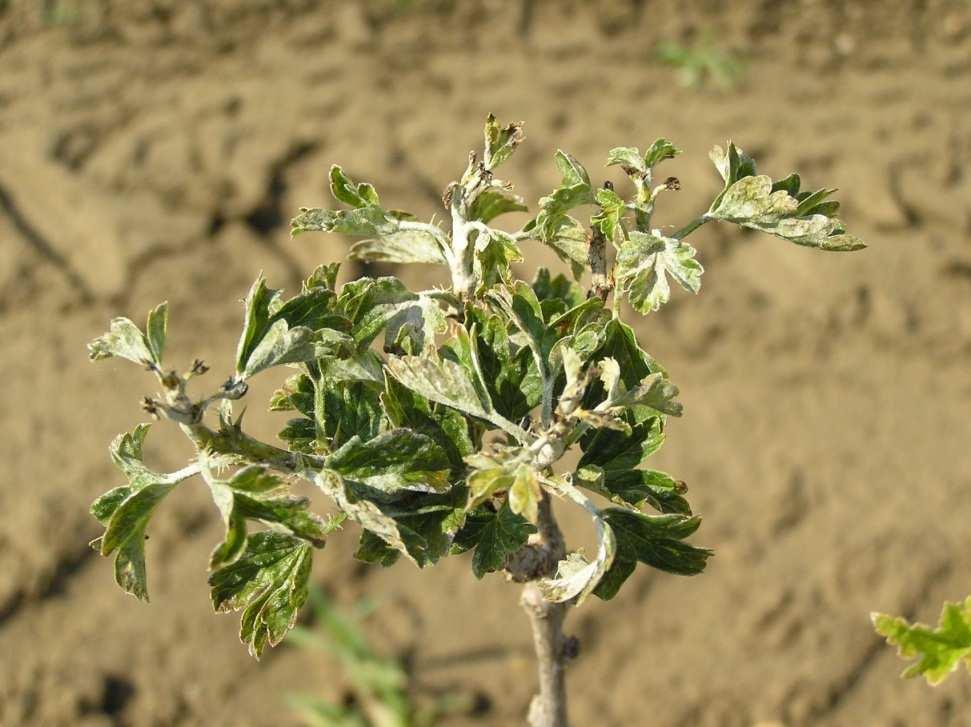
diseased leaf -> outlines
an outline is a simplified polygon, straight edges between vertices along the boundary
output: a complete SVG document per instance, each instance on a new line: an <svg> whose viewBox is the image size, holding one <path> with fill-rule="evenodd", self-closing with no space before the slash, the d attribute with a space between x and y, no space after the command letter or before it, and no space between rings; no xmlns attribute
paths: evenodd
<svg viewBox="0 0 971 727"><path fill-rule="evenodd" d="M472 368L454 361L430 355L423 356L389 357L386 363L387 371L404 386L430 401L445 405L464 413L486 421L492 421L494 412L483 382Z"/></svg>
<svg viewBox="0 0 971 727"><path fill-rule="evenodd" d="M248 536L243 554L235 561L213 572L209 578L212 606L218 612L241 611L240 638L254 657L259 658L267 646L276 646L295 623L299 610L307 599L307 585L312 563L312 549L308 543L289 534L267 531Z"/></svg>
<svg viewBox="0 0 971 727"><path fill-rule="evenodd" d="M617 147L609 150L606 165L611 166L618 165L624 167L625 171L629 170L633 172L638 172L642 174L647 171L642 155L636 147Z"/></svg>
<svg viewBox="0 0 971 727"><path fill-rule="evenodd" d="M716 147L711 156L726 183L725 188L712 204L707 214L709 218L724 220L781 237L796 244L831 251L851 251L866 247L860 239L847 233L841 221L833 216L839 206L825 199L836 190L825 188L812 193L798 191L800 181L797 175L791 175L775 185L767 175L756 175L754 162L729 142L728 153Z"/></svg>
<svg viewBox="0 0 971 727"><path fill-rule="evenodd" d="M358 482L386 493L408 490L423 492L439 492L448 487L451 464L444 450L430 437L408 429L395 429L378 435L369 441L362 441L357 435L325 459L325 466L339 473L347 480Z"/></svg>
<svg viewBox="0 0 971 727"><path fill-rule="evenodd" d="M473 266L473 275L481 282L476 291L480 294L485 290L501 282L509 281L510 277L510 263L523 261L522 254L514 237L503 231L490 228L487 233L483 231L479 232L475 239Z"/></svg>
<svg viewBox="0 0 971 727"><path fill-rule="evenodd" d="M508 503L511 510L515 513L524 516L530 523L536 523L538 519L538 506L541 495L541 489L539 484L537 472L529 465L521 465L516 469L513 481L508 493Z"/></svg>
<svg viewBox="0 0 971 727"><path fill-rule="evenodd" d="M459 474L464 470L464 458L475 450L466 418L457 410L443 405L433 403L426 398L399 383L396 379L388 377L385 391L381 396L385 415L393 427L405 427L413 431L419 432L433 439L445 452L451 464L453 479L457 479Z"/></svg>
<svg viewBox="0 0 971 727"><path fill-rule="evenodd" d="M686 290L695 293L699 292L703 267L695 260L696 250L688 243L663 236L656 230L651 234L631 230L628 239L622 242L616 258L616 277L619 290L627 295L634 308L643 314L656 311L670 299L669 275Z"/></svg>
<svg viewBox="0 0 971 727"><path fill-rule="evenodd" d="M87 347L90 360L100 360L113 357L123 358L140 365L152 364L157 367L161 366L167 326L167 303L163 302L149 312L145 334L130 319L122 317L112 319L108 332L90 342Z"/></svg>
<svg viewBox="0 0 971 727"><path fill-rule="evenodd" d="M307 361L346 345L350 342L344 333L351 323L334 309L335 301L333 292L321 287L310 289L285 302L281 300L281 291L268 288L262 274L251 288L245 300L244 328L237 346L236 372L242 378L248 378L263 370L277 365Z"/></svg>
<svg viewBox="0 0 971 727"><path fill-rule="evenodd" d="M522 122L512 123L502 127L493 115L489 114L486 121L484 131L485 148L483 160L483 164L487 170L493 170L510 157L517 147L525 138Z"/></svg>
<svg viewBox="0 0 971 727"><path fill-rule="evenodd" d="M347 177L340 166L332 165L329 176L331 191L335 199L356 208L379 204L379 198L373 186L367 183L356 184Z"/></svg>
<svg viewBox="0 0 971 727"><path fill-rule="evenodd" d="M600 208L599 212L591 218L591 226L599 228L605 240L614 241L619 233L620 219L626 207L624 200L612 189L603 188L596 191L596 201Z"/></svg>
<svg viewBox="0 0 971 727"><path fill-rule="evenodd" d="M674 158L683 152L666 138L657 138L644 154L643 161L646 168L650 169L662 161Z"/></svg>
<svg viewBox="0 0 971 727"><path fill-rule="evenodd" d="M417 353L434 344L435 336L446 330L446 320L436 300L432 297L411 292L398 279L391 277L384 277L376 279L364 278L345 285L338 298L337 305L342 314L351 320L353 328L352 335L360 352L366 350L382 330L386 330L386 348L402 344L407 339L412 353Z"/></svg>
<svg viewBox="0 0 971 727"><path fill-rule="evenodd" d="M617 542L612 529L606 522L598 508L566 478L546 479L546 484L557 494L577 504L591 514L595 524L598 547L596 557L590 562L581 551L575 551L559 562L555 577L541 579L538 585L547 600L559 603L573 601L579 605L593 592L601 580L611 567L615 557Z"/></svg>
<svg viewBox="0 0 971 727"><path fill-rule="evenodd" d="M368 262L444 264L447 262L440 244L434 235L421 230L405 229L388 233L380 239L369 239L355 243L348 252L351 258Z"/></svg>
<svg viewBox="0 0 971 727"><path fill-rule="evenodd" d="M226 527L226 535L223 542L214 549L210 559L210 568L215 569L238 558L246 545L247 528L246 520L255 520L284 528L297 537L307 541L316 547L323 547L326 536L339 527L343 517L338 516L325 519L310 511L308 499L287 494L288 484L266 468L258 465L251 465L238 470L228 481L207 477L214 501L219 509Z"/></svg>
<svg viewBox="0 0 971 727"><path fill-rule="evenodd" d="M105 528L105 534L91 544L104 556L115 553L115 577L118 584L124 591L142 600L148 601L147 580L144 553L146 529L156 506L182 481L195 474L194 467L169 474L160 474L148 468L142 461L142 448L149 429L149 425L140 425L131 432L122 435L113 440L110 451L113 461L125 475L129 484L114 488L95 500L91 507L91 513Z"/></svg>
<svg viewBox="0 0 971 727"><path fill-rule="evenodd" d="M455 513L463 509L467 493L464 487L454 487L444 494L405 493L406 498L379 502L374 489L342 478L335 470L326 469L314 475L314 481L322 491L333 499L345 514L392 548L404 554L420 568L434 563L448 551L452 536L459 523L454 520ZM364 552L369 558L377 558L379 551L372 542Z"/></svg>
<svg viewBox="0 0 971 727"><path fill-rule="evenodd" d="M962 664L971 672L971 596L963 602L945 602L936 629L916 622L912 624L902 618L879 613L870 614L877 632L886 638L887 643L898 647L898 654L905 659L917 659L901 673L904 678L923 676L930 685L937 685Z"/></svg>
<svg viewBox="0 0 971 727"><path fill-rule="evenodd" d="M567 214L574 208L595 203L596 199L587 172L577 160L559 149L553 158L562 177L561 185L549 195L539 200L539 211L536 217L524 226L523 231L530 236L550 246L560 258L571 264L574 276L578 278L587 264L588 243L586 234L579 222Z"/></svg>
<svg viewBox="0 0 971 727"><path fill-rule="evenodd" d="M520 196L501 186L491 186L478 194L471 204L468 216L470 220L478 220L486 224L500 215L511 212L527 211L527 207Z"/></svg>

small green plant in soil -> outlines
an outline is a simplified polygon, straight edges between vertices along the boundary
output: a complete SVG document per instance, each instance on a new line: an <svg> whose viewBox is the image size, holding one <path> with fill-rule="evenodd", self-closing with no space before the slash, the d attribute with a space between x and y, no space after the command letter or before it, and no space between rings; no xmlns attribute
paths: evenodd
<svg viewBox="0 0 971 727"><path fill-rule="evenodd" d="M433 727L446 715L470 710L473 700L456 694L435 696L418 694L404 662L396 658L378 654L370 644L361 626L361 621L372 609L370 604L362 603L350 613L341 612L319 589L313 589L309 598L314 628L296 626L287 640L301 647L327 653L338 660L350 688L341 704L303 695L292 696L289 701L309 727Z"/></svg>
<svg viewBox="0 0 971 727"><path fill-rule="evenodd" d="M830 189L804 191L797 173L773 182L732 142L710 154L722 184L707 209L678 230L652 227L655 206L681 186L675 177L658 178L656 169L681 153L669 140L657 139L645 150L624 146L608 151L606 165L619 167L630 181L626 192L595 183L579 160L560 150L553 157L562 180L518 230L498 226L505 214L527 210L523 199L497 174L524 139L522 124L501 125L491 115L485 123L483 151L470 153L465 170L442 195L449 225L421 221L385 205L372 184L353 181L336 165L329 178L338 209L302 209L292 222L292 234L338 233L359 239L349 254L358 260L443 266L451 282L445 287L411 291L395 277L363 278L338 286L338 263L318 266L290 298L259 276L246 297L234 369L222 383L199 395L190 392L207 367L199 360L181 374L163 362L169 312L164 302L150 312L144 329L121 317L89 346L90 359L123 358L149 370L160 390L142 403L148 413L178 425L193 447L189 465L175 472L158 472L142 460L147 423L117 437L109 450L125 481L93 502L92 513L106 529L91 545L114 560L115 580L128 594L148 599L144 539L161 503L197 476L210 491L226 531L209 558L210 601L217 612L240 611L240 637L255 657L285 637L306 600L313 561L329 536L349 522L359 526L358 559L386 567L404 559L423 569L450 555L468 553L475 578L499 571L524 586L520 600L533 629L540 688L528 711L532 727L567 724L565 669L578 644L562 631L565 614L591 596L611 600L639 564L681 576L702 572L713 552L688 541L702 521L690 508L683 481L648 465L665 439L665 418L683 414L677 388L662 365L642 347L626 318L624 300L639 314L653 314L670 300L673 284L698 293L704 270L688 237L705 223L723 222L768 233L786 242L825 251L858 251L864 243L844 230ZM252 378L283 368L290 373L269 401L270 410L294 412L275 445L248 435L233 405L246 396ZM588 513L598 544L593 553L569 549L552 511L553 498ZM535 244L549 246L567 266L570 276L541 269L532 281L520 280L512 267ZM335 513L322 517L294 490L302 481L330 496ZM564 467L564 455L579 450L578 465Z"/></svg>
<svg viewBox="0 0 971 727"><path fill-rule="evenodd" d="M732 53L717 46L709 34L705 34L700 40L691 45L685 45L675 41L664 41L657 46L657 56L660 61L677 69L681 85L688 88L700 89L709 83L719 90L731 90L741 83L744 78L746 69L744 63Z"/></svg>
<svg viewBox="0 0 971 727"><path fill-rule="evenodd" d="M885 638L889 644L897 646L900 657L917 660L905 669L902 676L908 678L923 676L930 685L937 685L962 664L971 672L971 596L962 603L945 602L936 629L916 622L912 624L903 618L875 612L871 616L876 631Z"/></svg>

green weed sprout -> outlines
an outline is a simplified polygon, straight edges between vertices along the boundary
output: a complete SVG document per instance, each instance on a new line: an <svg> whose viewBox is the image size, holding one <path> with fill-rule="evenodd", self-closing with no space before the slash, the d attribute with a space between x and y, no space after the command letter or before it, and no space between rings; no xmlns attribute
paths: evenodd
<svg viewBox="0 0 971 727"><path fill-rule="evenodd" d="M917 660L903 671L902 677L909 678L923 676L930 685L937 685L953 672L963 663L967 670L971 673L971 596L962 603L945 602L937 628L932 628L919 623L912 624L902 618L876 612L870 615L876 631L885 638L889 644L897 646L900 657Z"/></svg>
<svg viewBox="0 0 971 727"><path fill-rule="evenodd" d="M353 613L343 613L318 589L312 589L309 598L315 628L296 626L289 636L289 640L304 648L317 650L331 655L340 661L345 676L352 689L347 704L338 704L302 695L292 697L290 701L309 727L434 727L444 715L469 709L472 700L446 694L427 704L419 704L412 693L409 674L403 663L396 658L379 655L371 646L361 627L362 611L371 611L369 604L359 604Z"/></svg>
<svg viewBox="0 0 971 727"><path fill-rule="evenodd" d="M657 46L657 56L660 61L677 69L680 83L687 88L701 89L709 81L718 89L727 91L736 87L744 78L746 70L744 62L731 53L717 46L709 34L705 34L701 40L690 46L673 41L664 41Z"/></svg>
<svg viewBox="0 0 971 727"><path fill-rule="evenodd" d="M524 586L521 601L533 628L540 684L528 714L532 727L566 725L565 667L578 645L561 628L566 611L591 596L612 599L640 563L675 575L702 572L713 551L687 542L702 522L689 506L683 481L644 465L665 440L665 417L682 415L677 388L623 320L623 299L642 315L658 311L671 297L671 283L698 293L703 270L688 236L706 222L724 221L822 251L852 251L865 246L840 223L831 188L805 192L796 173L777 181L757 173L755 162L731 142L710 154L723 185L706 211L673 233L650 225L657 201L680 186L673 176L657 182L654 169L681 152L670 141L659 138L643 152L630 146L610 150L606 165L620 167L632 183L623 196L609 183L596 187L582 163L562 150L553 155L562 183L539 201L535 215L515 232L495 225L504 214L526 210L524 202L496 173L524 139L522 124L501 125L491 116L486 120L482 154L470 153L465 171L442 196L450 225L421 221L385 206L370 183L354 182L336 165L329 180L340 209L302 209L292 223L292 234L331 232L358 238L349 254L359 260L444 266L451 280L449 286L413 292L395 277L363 278L337 286L338 264L322 264L289 299L259 276L246 297L234 371L208 395L189 395L190 384L208 368L198 360L184 374L163 367L168 311L165 302L151 311L143 329L125 317L112 320L109 331L89 345L90 359L123 358L149 370L161 391L143 402L148 413L177 424L194 446L191 463L177 472L159 473L142 461L147 423L115 439L109 450L126 482L96 499L91 510L106 532L91 544L104 556L114 556L115 580L127 593L148 600L144 539L157 506L190 478L202 477L225 524L225 536L210 556L210 597L216 612L241 611L240 637L255 657L285 638L306 599L314 553L348 520L361 527L356 558L388 567L402 558L423 569L450 555L470 552L475 577L498 571ZM292 374L272 396L269 409L296 413L280 433L281 447L247 435L232 403L246 396L251 378L282 366ZM587 512L598 540L597 552L568 551L551 506L553 497ZM573 279L541 269L531 283L518 279L512 266L528 241L549 246L568 266ZM302 480L330 496L337 513L326 517L311 512L308 499L290 492ZM578 466L563 467L564 454L579 449ZM588 226L577 219L578 210L592 210Z"/></svg>

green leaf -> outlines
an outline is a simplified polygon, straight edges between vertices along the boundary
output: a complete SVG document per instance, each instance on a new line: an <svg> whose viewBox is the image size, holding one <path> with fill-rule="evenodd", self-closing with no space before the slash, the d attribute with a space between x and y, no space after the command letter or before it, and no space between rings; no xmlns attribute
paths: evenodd
<svg viewBox="0 0 971 727"><path fill-rule="evenodd" d="M799 175L791 175L775 185L769 176L756 174L754 162L729 142L728 153L716 146L711 157L726 183L725 187L710 207L707 217L732 222L744 227L769 233L800 245L831 251L850 251L862 249L866 246L860 239L847 233L841 221L833 216L839 205L825 199L836 190L822 189L812 193L799 193Z"/></svg>
<svg viewBox="0 0 971 727"><path fill-rule="evenodd" d="M407 339L413 354L433 345L436 334L446 331L446 319L436 300L432 297L411 292L395 277L383 277L376 279L364 278L345 285L337 301L338 310L352 321L352 335L359 351L366 350L383 329L387 348L397 345Z"/></svg>
<svg viewBox="0 0 971 727"><path fill-rule="evenodd" d="M87 347L90 360L101 360L113 357L123 358L140 365L152 364L157 367L161 366L167 326L167 302L163 302L153 309L148 315L145 334L130 319L122 317L113 318L110 323L108 332L90 342Z"/></svg>
<svg viewBox="0 0 971 727"><path fill-rule="evenodd" d="M672 142L665 138L658 138L652 144L645 153L643 158L643 162L646 168L651 169L662 161L674 158L683 152L681 149L675 146Z"/></svg>
<svg viewBox="0 0 971 727"><path fill-rule="evenodd" d="M105 528L105 534L91 544L105 557L115 552L115 580L124 591L142 600L148 600L144 545L147 527L156 506L182 481L196 473L194 467L169 474L160 474L146 467L142 460L142 448L149 429L149 425L140 425L131 432L117 437L112 443L110 451L113 461L126 476L129 484L114 488L95 500L91 507L91 513Z"/></svg>
<svg viewBox="0 0 971 727"><path fill-rule="evenodd" d="M541 267L537 270L532 287L546 314L547 304L554 303L556 312L562 312L580 305L586 299L583 289L575 283L569 280L561 273L552 278L550 271L546 267Z"/></svg>
<svg viewBox="0 0 971 727"><path fill-rule="evenodd" d="M616 538L617 552L613 563L593 593L605 600L612 598L624 581L633 571L634 563L640 562L663 571L679 575L692 575L702 572L713 551L687 544L683 540L696 531L700 523L700 517L675 514L651 516L624 508L607 508L601 512L603 519L612 530Z"/></svg>
<svg viewBox="0 0 971 727"><path fill-rule="evenodd" d="M499 315L489 314L482 310L470 308L466 312L466 326L471 321L476 322L478 360L483 376L483 381L495 410L512 421L519 421L539 403L542 395L542 381L536 369L531 351L528 346L516 346L510 339L505 319Z"/></svg>
<svg viewBox="0 0 971 727"><path fill-rule="evenodd" d="M510 157L515 150L525 137L522 122L508 124L504 127L499 124L494 115L489 114L484 127L484 150L483 165L488 170L493 170Z"/></svg>
<svg viewBox="0 0 971 727"><path fill-rule="evenodd" d="M331 191L335 199L356 208L379 204L379 198L373 186L367 183L356 184L347 177L340 166L332 165L329 176Z"/></svg>
<svg viewBox="0 0 971 727"><path fill-rule="evenodd" d="M617 147L609 150L606 166L613 166L618 165L623 167L626 171L643 174L647 171L644 160L639 151L636 147Z"/></svg>
<svg viewBox="0 0 971 727"><path fill-rule="evenodd" d="M361 483L385 493L393 493L403 490L426 492L440 492L448 487L451 464L444 450L429 436L407 429L395 429L378 435L367 442L355 436L326 459L325 466L339 473L347 480Z"/></svg>
<svg viewBox="0 0 971 727"><path fill-rule="evenodd" d="M233 561L241 554L246 542L246 520L255 520L285 528L295 536L307 541L316 547L323 547L325 537L339 527L343 518L339 516L325 519L310 511L308 498L287 495L287 483L262 466L251 465L238 470L229 480L218 480L207 477L214 500L221 513L226 529L225 539L213 552L210 559L210 568L214 569Z"/></svg>
<svg viewBox="0 0 971 727"><path fill-rule="evenodd" d="M243 554L235 561L212 573L209 578L213 608L218 612L242 611L240 637L252 656L259 658L267 646L276 646L295 623L298 612L308 597L307 585L312 563L312 549L308 543L291 535L277 532L260 532L248 537Z"/></svg>
<svg viewBox="0 0 971 727"><path fill-rule="evenodd" d="M621 217L625 209L625 202L613 189L603 188L596 191L596 201L600 208L599 212L591 218L591 225L598 228L606 240L613 241L617 238Z"/></svg>
<svg viewBox="0 0 971 727"><path fill-rule="evenodd" d="M945 602L936 629L918 623L912 624L902 618L876 613L870 615L877 632L886 638L887 643L898 647L899 656L906 659L917 659L901 675L906 678L922 676L932 685L939 684L962 663L971 673L971 596L963 602Z"/></svg>
<svg viewBox="0 0 971 727"><path fill-rule="evenodd" d="M526 543L529 536L536 529L523 517L513 512L507 502L496 512L489 512L474 522L475 533L472 538L467 531L465 535L465 541L471 548L471 542L475 542L475 551L472 561L473 574L480 579L487 573L502 570L509 555L517 551Z"/></svg>
<svg viewBox="0 0 971 727"><path fill-rule="evenodd" d="M471 362L461 363L429 354L422 356L389 357L386 363L386 370L404 386L430 401L448 406L471 416L503 426L502 422L493 408L482 377Z"/></svg>
<svg viewBox="0 0 971 727"><path fill-rule="evenodd" d="M332 358L316 383L313 409L310 415L315 425L315 439L323 451L338 449L355 436L366 441L377 435L381 428L382 416L379 385L366 381L355 381L347 383L340 380L341 371L335 371ZM334 373L339 374L335 380Z"/></svg>
<svg viewBox="0 0 971 727"><path fill-rule="evenodd" d="M622 242L616 259L616 275L618 287L627 295L634 308L643 314L658 310L670 297L670 288L667 278L672 277L686 290L696 294L700 288L703 268L695 259L696 251L691 245L673 238L664 237L657 231L651 234L631 230L628 239Z"/></svg>
<svg viewBox="0 0 971 727"><path fill-rule="evenodd" d="M530 466L525 464L518 467L515 472L513 482L509 489L507 501L512 512L524 516L530 523L536 523L538 519L538 504L542 495L537 472Z"/></svg>
<svg viewBox="0 0 971 727"><path fill-rule="evenodd" d="M579 222L568 215L569 211L577 207L595 203L596 199L591 186L588 173L576 159L559 149L553 158L562 177L561 185L549 195L539 200L539 213L522 229L526 234L550 246L561 259L570 263L575 277L579 277L587 263L587 244L586 234Z"/></svg>
<svg viewBox="0 0 971 727"><path fill-rule="evenodd" d="M446 452L452 467L452 478L456 478L464 469L464 458L476 450L470 435L468 422L463 414L453 408L433 403L423 396L409 389L393 378L388 377L385 391L381 397L385 415L393 427L404 427L423 434L434 440Z"/></svg>
<svg viewBox="0 0 971 727"><path fill-rule="evenodd" d="M498 216L506 213L526 211L527 207L520 196L503 187L493 185L477 194L469 209L468 220L478 220L486 224Z"/></svg>

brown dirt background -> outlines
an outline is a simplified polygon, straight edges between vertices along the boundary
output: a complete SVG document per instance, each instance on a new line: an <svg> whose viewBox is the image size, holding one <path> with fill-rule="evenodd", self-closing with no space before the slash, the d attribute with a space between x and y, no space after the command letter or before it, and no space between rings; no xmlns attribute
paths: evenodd
<svg viewBox="0 0 971 727"><path fill-rule="evenodd" d="M109 439L143 418L137 404L152 383L129 365L87 363L83 345L119 312L137 318L162 298L171 305L170 361L206 358L218 373L229 369L240 318L239 301L259 269L288 289L318 262L340 259L346 243L319 235L288 240L285 221L299 205L325 204L326 168L339 161L352 175L377 182L384 199L426 217L437 211L442 187L459 173L487 112L527 121L527 141L504 174L531 200L557 182L550 153L561 145L596 170L608 147L670 136L688 152L664 169L681 177L684 191L665 199L659 223L683 221L708 202L717 185L705 152L731 135L775 177L797 168L809 184L840 186L848 226L872 244L864 253L826 255L710 224L696 236L707 274L697 300L676 291L674 304L639 325L646 344L671 370L687 405L657 463L687 480L705 523L696 539L719 553L704 576L686 580L640 569L615 602L586 604L568 620L584 647L570 674L574 725L963 725L971 723L971 679L961 676L936 689L896 679L902 665L871 631L866 614L874 608L934 620L941 602L971 593L971 463L968 421L971 391L971 6L958 0L738 2L457 2L396 12L390 2L176 0L82 1L70 23L44 23L41 0L12 1L0 15L0 365L3 384L0 453L0 725L285 725L297 723L281 702L288 691L341 695L340 671L323 657L285 647L254 663L236 641L237 619L208 612L204 562L221 526L203 489L189 486L156 517L148 550L153 603L138 605L113 586L110 565L86 548L96 531L87 503L118 480L105 453ZM429 689L466 688L483 692L490 708L448 724L520 724L534 684L529 637L514 588L496 576L476 583L464 557L419 575L407 563L382 571L353 563L354 532L347 532L316 558L314 578L345 604L366 593L381 601L370 631L383 650L410 654L418 680ZM734 93L682 89L653 55L658 40L695 38L706 30L749 62L746 83ZM149 455L160 466L177 467L189 453L174 433L158 425ZM270 381L254 393L250 427L271 437L280 420L258 412ZM406 281L427 282L422 270L408 270Z"/></svg>

